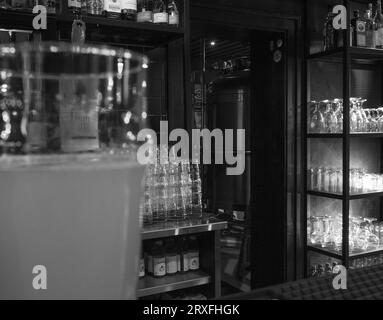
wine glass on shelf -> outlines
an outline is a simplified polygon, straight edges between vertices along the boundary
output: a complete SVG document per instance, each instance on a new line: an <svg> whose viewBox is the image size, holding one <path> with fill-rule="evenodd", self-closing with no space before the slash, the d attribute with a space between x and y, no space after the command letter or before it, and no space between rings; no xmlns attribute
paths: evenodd
<svg viewBox="0 0 383 320"><path fill-rule="evenodd" d="M334 99L334 104L336 107L335 112L337 119L337 126L336 133L342 133L343 131L343 103L342 99Z"/></svg>
<svg viewBox="0 0 383 320"><path fill-rule="evenodd" d="M357 106L355 100L355 98L350 98L350 131L351 133L355 133L358 132L358 121Z"/></svg>
<svg viewBox="0 0 383 320"><path fill-rule="evenodd" d="M337 131L337 117L335 111L333 107L333 102L329 100L325 100L324 103L326 103L326 110L324 114L325 130L326 133L336 133Z"/></svg>

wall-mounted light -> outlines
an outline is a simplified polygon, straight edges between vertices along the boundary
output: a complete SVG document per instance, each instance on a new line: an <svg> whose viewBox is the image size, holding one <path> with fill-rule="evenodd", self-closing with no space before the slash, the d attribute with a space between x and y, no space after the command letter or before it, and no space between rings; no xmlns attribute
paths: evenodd
<svg viewBox="0 0 383 320"><path fill-rule="evenodd" d="M215 46L216 44L216 42L214 40L210 42L210 46Z"/></svg>

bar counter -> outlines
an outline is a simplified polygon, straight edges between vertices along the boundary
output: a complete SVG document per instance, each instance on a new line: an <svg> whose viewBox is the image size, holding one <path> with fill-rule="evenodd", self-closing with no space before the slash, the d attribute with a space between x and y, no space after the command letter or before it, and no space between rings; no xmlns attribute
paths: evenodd
<svg viewBox="0 0 383 320"><path fill-rule="evenodd" d="M334 290L332 283L335 275L301 280L270 287L254 291L250 293L233 295L225 298L232 300L378 300L383 299L383 265L348 271L347 286L347 290Z"/></svg>

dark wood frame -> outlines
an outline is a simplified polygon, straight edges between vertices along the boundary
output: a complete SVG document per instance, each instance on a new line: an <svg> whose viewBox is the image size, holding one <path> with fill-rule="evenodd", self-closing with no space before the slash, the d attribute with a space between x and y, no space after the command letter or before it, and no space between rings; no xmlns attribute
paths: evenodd
<svg viewBox="0 0 383 320"><path fill-rule="evenodd" d="M282 233L278 234L266 247L259 247L253 240L252 245L252 288L258 287L303 277L304 263L303 257L304 253L302 220L300 208L298 175L300 171L299 162L300 145L297 141L301 135L299 111L300 113L301 85L300 74L302 59L302 39L301 34L302 24L299 16L280 16L222 6L218 8L207 4L193 4L191 8L192 24L207 23L221 25L232 26L249 30L275 32L282 34L287 41L286 80L286 90L285 113L289 109L292 113L295 124L290 142L293 142L291 172L287 168L287 155L285 151L283 162L284 181L283 192L276 195L275 201L282 203L287 207L287 192L291 194L288 209L284 210ZM276 251L283 254L283 262L279 267L278 275L268 269L268 265L275 261L265 261L262 256L266 252ZM266 229L258 226L253 219L252 226L252 231L257 233L258 239L267 238ZM257 175L262 174L264 168L257 167L257 163L253 160L252 167L252 190L254 190L254 183ZM258 204L253 202L251 207L259 211L268 211L267 203ZM288 133L287 129L288 125L286 113L283 117L286 146ZM272 218L263 223L269 224L273 223ZM250 152L255 155L255 145ZM260 267L258 269L254 267L258 263ZM274 186L267 186L269 191ZM251 118L254 124L254 113ZM264 122L264 126L269 125Z"/></svg>

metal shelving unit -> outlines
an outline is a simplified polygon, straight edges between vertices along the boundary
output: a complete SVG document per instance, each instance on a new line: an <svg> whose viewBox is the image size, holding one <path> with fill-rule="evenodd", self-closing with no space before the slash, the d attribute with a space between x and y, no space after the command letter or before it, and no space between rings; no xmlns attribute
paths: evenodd
<svg viewBox="0 0 383 320"><path fill-rule="evenodd" d="M304 220L304 230L307 230L308 204L308 196L314 196L340 200L342 204L342 248L341 252L334 251L308 244L307 232L304 232L305 235L304 240L306 244L305 261L307 263L308 252L314 252L340 260L348 269L350 266L350 260L377 254L383 253L383 247L374 250L359 252L350 252L349 243L349 231L350 201L359 199L376 198L383 198L383 192L360 193L356 194L350 192L350 182L349 178L350 166L350 142L354 139L358 138L369 139L379 139L383 138L383 133L350 133L350 108L349 103L343 103L343 133L337 134L314 134L308 132L308 104L302 110L303 141L302 150L302 168L303 172L302 177L303 201L302 205ZM350 42L349 29L340 31L342 33L343 43L342 47L329 51L314 53L310 53L310 38L309 33L310 27L310 4L306 0L306 16L305 37L306 41L305 60L303 71L303 101L309 102L310 98L309 94L310 72L309 64L313 61L342 64L342 96L343 100L348 102L351 96L351 73L355 65L360 64L373 64L382 69L383 55L383 50L354 47L350 46ZM343 184L342 193L336 193L322 192L308 189L307 183L308 179L307 171L308 167L308 142L315 139L320 139L324 143L331 141L333 139L340 139L342 142ZM350 16L355 5L354 1L348 0L344 0L342 4L346 7L348 14L348 18L347 25L350 26ZM335 2L328 1L322 5L326 7L328 3L335 4ZM383 218L382 212L380 212L380 219ZM367 5L368 1L361 3ZM309 268L305 267L306 273ZM359 0L357 5L361 5ZM381 167L383 170L383 165L381 162Z"/></svg>
<svg viewBox="0 0 383 320"><path fill-rule="evenodd" d="M226 221L219 220L212 216L206 214L206 218L189 220L177 222L167 222L144 227L142 231L142 237L143 241L188 235L198 235L201 244L200 249L200 265L201 269L197 271L193 271L183 274L179 274L157 278L147 275L139 281L137 293L137 297L140 298L153 295L177 290L201 286L207 286L211 297L219 298L221 294L221 254L220 245L221 231L227 228L228 224Z"/></svg>

